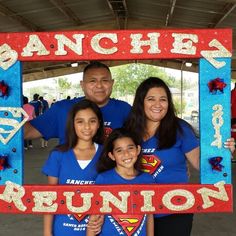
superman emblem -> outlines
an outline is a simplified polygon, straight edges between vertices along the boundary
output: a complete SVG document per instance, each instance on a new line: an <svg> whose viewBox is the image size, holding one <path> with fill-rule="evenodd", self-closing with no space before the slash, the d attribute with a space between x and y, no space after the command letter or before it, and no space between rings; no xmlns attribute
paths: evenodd
<svg viewBox="0 0 236 236"><path fill-rule="evenodd" d="M25 123L28 120L28 116L26 112L20 107L0 107L0 140L3 144L7 144L9 141L18 131ZM23 120L21 120L21 117L24 116ZM7 113L7 117L6 115Z"/></svg>
<svg viewBox="0 0 236 236"><path fill-rule="evenodd" d="M106 138L109 136L112 131L112 128L110 127L104 127L104 131L105 137Z"/></svg>
<svg viewBox="0 0 236 236"><path fill-rule="evenodd" d="M86 219L84 218L88 215L80 214L73 214L73 217L79 222L80 222L84 219Z"/></svg>
<svg viewBox="0 0 236 236"><path fill-rule="evenodd" d="M158 167L161 163L161 162L158 158L158 157L152 154L150 155L143 155L143 157L141 161L142 169L142 171L146 172L150 174L153 174Z"/></svg>
<svg viewBox="0 0 236 236"><path fill-rule="evenodd" d="M114 215L112 216L115 220L122 228L125 233L126 236L132 236L141 226L145 216L141 215Z"/></svg>

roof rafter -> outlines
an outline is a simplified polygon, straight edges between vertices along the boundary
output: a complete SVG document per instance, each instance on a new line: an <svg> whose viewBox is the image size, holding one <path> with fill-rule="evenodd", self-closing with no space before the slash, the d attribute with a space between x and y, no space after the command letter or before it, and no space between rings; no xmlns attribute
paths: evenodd
<svg viewBox="0 0 236 236"><path fill-rule="evenodd" d="M223 22L228 15L233 11L236 6L236 3L228 3L228 5L227 3L222 11L223 12L223 16L220 16L222 17L216 19L214 22L215 23L210 24L211 29L212 28L216 28L219 24Z"/></svg>
<svg viewBox="0 0 236 236"><path fill-rule="evenodd" d="M67 17L71 20L77 25L81 25L83 24L82 22L71 9L71 8L68 7L63 0L50 0L51 3L57 8Z"/></svg>
<svg viewBox="0 0 236 236"><path fill-rule="evenodd" d="M165 25L166 26L170 25L172 20L174 9L176 4L176 0L171 0L171 4L168 14L167 13Z"/></svg>
<svg viewBox="0 0 236 236"><path fill-rule="evenodd" d="M128 11L127 7L126 0L107 0L109 7L116 19L119 29L126 29L127 22L128 16Z"/></svg>
<svg viewBox="0 0 236 236"><path fill-rule="evenodd" d="M31 31L43 31L42 29L28 20L18 14L7 7L0 3L0 14L7 17L12 19L17 22Z"/></svg>

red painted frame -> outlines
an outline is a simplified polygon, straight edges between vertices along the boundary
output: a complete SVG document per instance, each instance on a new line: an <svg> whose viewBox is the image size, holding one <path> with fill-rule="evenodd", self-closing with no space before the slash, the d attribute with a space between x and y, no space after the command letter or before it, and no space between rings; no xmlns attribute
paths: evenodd
<svg viewBox="0 0 236 236"><path fill-rule="evenodd" d="M143 59L198 58L203 57L216 67L215 58L220 57L231 57L232 49L232 30L228 29L171 29L167 30L135 30L113 31L82 31L22 33L4 33L0 34L0 66L6 70L18 60L23 61L42 61L85 60L112 60ZM81 196L82 193L89 193L95 196L91 202L91 208L81 213L107 213L101 211L101 192L105 191L104 199L112 202L111 207L112 213L139 213L150 212L145 210L144 200L140 193L145 190L150 190L149 194L154 195L150 201L150 195L145 198L145 204L150 204L156 209L152 209L151 213L190 212L228 212L232 211L232 185L221 182L216 183L216 186L210 185L197 185L193 184L185 185L150 185L112 186L112 190L109 186L74 186L70 185L62 186L43 186L31 185L20 186L9 182L6 186L0 186L0 212L5 213L18 213L35 214L46 213L45 209L53 206L58 205L57 210L52 213L66 213L73 212L66 207L72 200L65 199L62 193L69 192ZM127 208L126 212L122 212L120 208L113 205L121 200L120 192L128 192L130 196L126 200ZM75 206L82 204L78 197L72 202ZM43 190L48 197L38 199ZM41 210L34 211L35 204L41 205ZM55 199L52 198L51 192L57 195ZM206 202L208 202L208 207L203 207ZM106 189L111 189L109 194ZM110 197L113 193L115 198Z"/></svg>

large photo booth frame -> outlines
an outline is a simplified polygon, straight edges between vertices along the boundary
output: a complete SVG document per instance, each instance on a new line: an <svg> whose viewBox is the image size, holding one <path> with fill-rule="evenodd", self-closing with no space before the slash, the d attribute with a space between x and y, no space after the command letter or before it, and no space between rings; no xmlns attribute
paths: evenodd
<svg viewBox="0 0 236 236"><path fill-rule="evenodd" d="M84 214L105 213L126 214L193 212L199 213L206 212L232 212L233 206L232 198L231 169L231 152L224 148L223 144L230 135L230 89L232 45L232 29L174 29L162 30L154 29L150 30L87 31L44 32L0 33L0 137L0 213L42 214L46 213L59 214L72 213ZM118 185L114 186L62 185L58 186L40 185L23 185L23 126L27 119L27 115L22 108L22 61L57 61L110 60L179 59L183 58L199 58L199 77L200 157L200 184L150 185Z"/></svg>

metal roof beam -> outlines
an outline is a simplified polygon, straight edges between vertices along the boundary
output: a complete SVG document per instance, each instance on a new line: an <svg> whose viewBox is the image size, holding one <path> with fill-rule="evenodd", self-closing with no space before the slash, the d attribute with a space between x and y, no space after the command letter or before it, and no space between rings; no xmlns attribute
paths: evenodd
<svg viewBox="0 0 236 236"><path fill-rule="evenodd" d="M75 14L68 6L66 6L65 2L62 0L50 0L51 3L57 8L67 17L71 20L77 25L82 25L83 23L81 21Z"/></svg>
<svg viewBox="0 0 236 236"><path fill-rule="evenodd" d="M176 4L176 0L171 0L171 4L168 14L167 13L165 25L166 26L170 25L172 20L174 9Z"/></svg>
<svg viewBox="0 0 236 236"><path fill-rule="evenodd" d="M107 0L109 7L116 19L119 29L126 29L127 22L128 16L128 11L127 7L126 0Z"/></svg>
<svg viewBox="0 0 236 236"><path fill-rule="evenodd" d="M18 14L7 7L0 3L0 14L7 17L12 19L17 22L31 31L44 31L41 28L34 24L29 21L23 17Z"/></svg>
<svg viewBox="0 0 236 236"><path fill-rule="evenodd" d="M221 18L216 19L214 23L210 24L210 28L216 28L219 24L223 22L228 15L233 11L236 6L236 3L228 3L228 5L227 3L222 11L223 12L223 16L219 17Z"/></svg>

